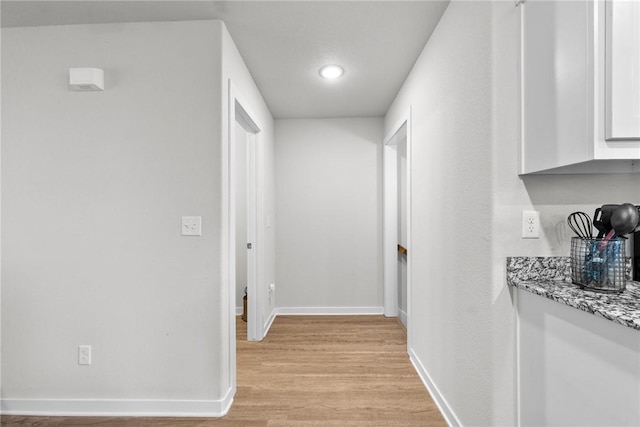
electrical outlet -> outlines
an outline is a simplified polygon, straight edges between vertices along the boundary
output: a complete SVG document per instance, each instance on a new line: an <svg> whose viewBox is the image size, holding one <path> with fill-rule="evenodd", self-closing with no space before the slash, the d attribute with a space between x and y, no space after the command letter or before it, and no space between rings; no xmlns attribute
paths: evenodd
<svg viewBox="0 0 640 427"><path fill-rule="evenodd" d="M538 239L539 237L540 221L539 216L539 212L535 211L523 211L522 216L522 239Z"/></svg>
<svg viewBox="0 0 640 427"><path fill-rule="evenodd" d="M78 364L81 365L91 365L91 358L92 360L91 351L91 346L89 345L79 345L78 348Z"/></svg>

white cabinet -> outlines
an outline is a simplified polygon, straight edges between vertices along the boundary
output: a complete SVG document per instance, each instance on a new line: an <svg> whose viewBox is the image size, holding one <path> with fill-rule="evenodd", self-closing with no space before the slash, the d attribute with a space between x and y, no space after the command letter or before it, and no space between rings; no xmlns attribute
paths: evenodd
<svg viewBox="0 0 640 427"><path fill-rule="evenodd" d="M522 97L521 174L546 173L637 172L640 168L640 2L623 0L602 0L558 1L530 0L521 5L521 81Z"/></svg>
<svg viewBox="0 0 640 427"><path fill-rule="evenodd" d="M613 140L635 138L640 138L640 1L607 1L605 26L606 30L605 62L606 98L605 102L606 110L606 140Z"/></svg>
<svg viewBox="0 0 640 427"><path fill-rule="evenodd" d="M516 293L518 316L518 374L519 426L640 426L640 331L613 322L528 292L518 289Z"/></svg>

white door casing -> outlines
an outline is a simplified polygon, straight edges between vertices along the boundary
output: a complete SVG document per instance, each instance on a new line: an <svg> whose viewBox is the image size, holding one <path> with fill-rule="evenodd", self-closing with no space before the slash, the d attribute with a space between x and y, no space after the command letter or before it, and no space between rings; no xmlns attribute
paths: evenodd
<svg viewBox="0 0 640 427"><path fill-rule="evenodd" d="M398 311L398 224L398 161L397 144L406 138L407 159L406 194L407 203L405 220L407 236L407 343L410 348L412 331L411 324L412 253L411 245L411 113L410 108L391 130L383 141L383 274L384 315L388 317L398 317Z"/></svg>
<svg viewBox="0 0 640 427"><path fill-rule="evenodd" d="M249 105L242 97L231 81L229 81L229 136L228 159L229 175L228 179L229 225L230 229L229 244L229 291L230 299L229 303L233 328L230 340L234 341L233 348L235 349L235 309L236 305L235 296L235 255L236 245L247 245L247 279L248 307L247 314L248 320L247 331L247 339L251 341L261 341L264 337L264 329L262 323L263 313L261 313L263 292L259 290L264 268L264 240L262 219L263 210L262 167L262 151L260 141L260 136L261 129L252 113ZM236 121L247 133L247 242L237 242L235 236L235 208L236 204L235 155L235 127ZM235 358L235 351L231 357Z"/></svg>

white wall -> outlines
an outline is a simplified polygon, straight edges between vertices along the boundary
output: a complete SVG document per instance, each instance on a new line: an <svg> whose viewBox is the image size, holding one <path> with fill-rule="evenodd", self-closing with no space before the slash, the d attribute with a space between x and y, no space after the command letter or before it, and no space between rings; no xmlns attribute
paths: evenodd
<svg viewBox="0 0 640 427"><path fill-rule="evenodd" d="M223 411L229 389L220 379L224 354L221 349L222 326L220 250L221 231L220 122L221 112L220 21L14 28L2 30L2 199L2 270L3 410L10 411L215 414ZM74 92L67 89L68 68L86 65L105 69L105 92ZM202 215L202 237L181 237L181 215ZM93 345L93 365L77 366L77 345Z"/></svg>
<svg viewBox="0 0 640 427"><path fill-rule="evenodd" d="M491 275L491 230L483 218L491 216L491 107L490 53L491 39L491 4L475 2L451 2L386 117L387 132L410 106L412 110L411 184L412 192L412 246L408 248L413 277L410 306L410 351L419 366L423 367L455 415L463 425L511 425L515 419L513 414L493 414L494 406L503 405L509 410L509 401L495 402L495 395L504 386L492 376L491 369L494 355L493 340L502 340L508 344L508 332L498 336L492 335L491 317L495 307L490 293ZM512 359L504 367L506 372L514 366ZM503 351L513 351L507 346Z"/></svg>
<svg viewBox="0 0 640 427"><path fill-rule="evenodd" d="M640 193L640 175L548 176L518 177L519 106L518 81L519 35L519 10L512 2L452 1L385 118L385 130L389 131L411 104L412 110L412 206L413 230L410 254L413 270L411 312L414 335L409 339L414 360L437 388L451 420L466 425L514 425L516 421L515 311L505 277L505 258L510 255L568 255L570 234L564 225L567 215L578 208L590 211L605 202L639 201ZM521 211L533 208L541 212L542 234L539 240L521 240Z"/></svg>
<svg viewBox="0 0 640 427"><path fill-rule="evenodd" d="M378 272L378 151L383 137L382 118L350 118L352 119L276 120L276 190L278 231L276 243L279 311L296 312L302 307L321 312L327 306L338 311L381 311L382 303L381 279Z"/></svg>

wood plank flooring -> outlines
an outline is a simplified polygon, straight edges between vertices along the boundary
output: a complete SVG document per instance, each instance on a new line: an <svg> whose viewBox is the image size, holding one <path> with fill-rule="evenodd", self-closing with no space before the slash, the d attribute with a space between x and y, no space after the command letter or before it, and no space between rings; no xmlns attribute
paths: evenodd
<svg viewBox="0 0 640 427"><path fill-rule="evenodd" d="M264 341L257 343L246 342L246 323L237 321L237 391L232 408L227 416L218 419L204 418L58 417L38 417L4 416L1 421L2 427L27 426L172 427L244 427L371 426L383 427L404 426L447 426L413 368L406 353L405 332L397 320L376 316L278 316Z"/></svg>

